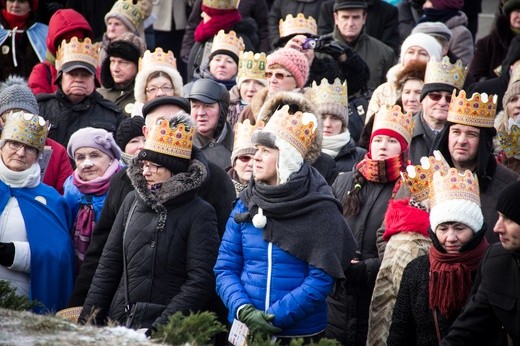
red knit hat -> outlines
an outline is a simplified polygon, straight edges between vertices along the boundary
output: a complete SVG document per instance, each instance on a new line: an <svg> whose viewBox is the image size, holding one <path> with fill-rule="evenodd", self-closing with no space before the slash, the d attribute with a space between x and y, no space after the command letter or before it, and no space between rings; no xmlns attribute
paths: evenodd
<svg viewBox="0 0 520 346"><path fill-rule="evenodd" d="M282 66L292 74L296 82L298 88L302 88L305 84L308 78L309 72L309 62L304 54L294 49L290 48L281 48L276 50L272 53L267 56L267 67L277 64Z"/></svg>
<svg viewBox="0 0 520 346"><path fill-rule="evenodd" d="M401 151L405 151L408 147L408 143L407 142L402 135L395 131L394 130L381 128L373 132L370 139L370 143L371 143L374 137L378 135L386 135L394 138L399 142L401 147Z"/></svg>

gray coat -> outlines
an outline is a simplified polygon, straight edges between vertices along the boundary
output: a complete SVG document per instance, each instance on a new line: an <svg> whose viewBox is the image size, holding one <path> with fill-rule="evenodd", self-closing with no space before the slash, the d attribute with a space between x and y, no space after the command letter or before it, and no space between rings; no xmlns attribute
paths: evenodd
<svg viewBox="0 0 520 346"><path fill-rule="evenodd" d="M195 134L193 144L202 151L207 160L214 163L218 166L225 170L231 166L231 154L233 149L234 137L234 133L227 121L223 130L218 139L214 142L198 133Z"/></svg>

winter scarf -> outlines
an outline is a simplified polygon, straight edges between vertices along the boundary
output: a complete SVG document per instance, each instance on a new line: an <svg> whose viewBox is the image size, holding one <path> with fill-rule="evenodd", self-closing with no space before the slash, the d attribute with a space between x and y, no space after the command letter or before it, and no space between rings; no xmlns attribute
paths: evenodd
<svg viewBox="0 0 520 346"><path fill-rule="evenodd" d="M350 133L347 129L345 132L336 135L330 136L324 136L322 143L322 152L329 155L334 159L339 153L344 146L349 143L351 137Z"/></svg>
<svg viewBox="0 0 520 346"><path fill-rule="evenodd" d="M215 81L224 85L229 92L236 84L236 75L232 78L228 80L219 80L214 77L209 70L209 65L202 65L195 73L195 77L196 79L197 75L201 78L214 80Z"/></svg>
<svg viewBox="0 0 520 346"><path fill-rule="evenodd" d="M2 159L0 159L0 180L10 187L15 188L25 188L23 187L31 188L36 187L40 182L41 173L40 172L40 167L38 163L34 164L26 170L19 172L11 170L5 165Z"/></svg>
<svg viewBox="0 0 520 346"><path fill-rule="evenodd" d="M366 180L375 183L386 183L391 182L396 180L400 177L400 173L403 165L403 160L402 155L397 155L384 160L375 160L371 159L370 154L367 154L363 160L358 163L356 167Z"/></svg>
<svg viewBox="0 0 520 346"><path fill-rule="evenodd" d="M286 183L274 186L257 183L252 179L247 188L238 195L250 212L235 215L236 222L242 222L249 221L262 209L267 221L263 229L263 237L265 241L273 243L285 251L336 278L345 278L344 270L355 254L356 244L351 232L342 216L340 203L334 198L331 188L317 170L304 162L300 171L292 174Z"/></svg>
<svg viewBox="0 0 520 346"><path fill-rule="evenodd" d="M236 9L224 10L213 9L202 5L202 10L208 14L212 18L205 23L201 20L194 32L194 38L195 42L200 42L202 43L208 40L213 38L221 29L227 31L230 29L236 24L242 20L240 13Z"/></svg>
<svg viewBox="0 0 520 346"><path fill-rule="evenodd" d="M430 247L429 258L430 265L429 282L429 308L432 310L439 310L442 315L447 318L451 318L459 314L466 302L471 290L473 282L473 275L476 271L481 258L488 247L488 242L483 238L479 244L473 249L455 254L443 253L433 245Z"/></svg>
<svg viewBox="0 0 520 346"><path fill-rule="evenodd" d="M6 9L2 9L2 16L6 21L11 29L17 28L20 29L24 29L28 20L31 15L31 11L27 14L22 16L9 13L8 13Z"/></svg>
<svg viewBox="0 0 520 346"><path fill-rule="evenodd" d="M419 19L418 23L429 22L439 22L446 23L450 19L455 16L459 14L459 10L455 9L442 9L430 8L426 8L423 12L423 16Z"/></svg>

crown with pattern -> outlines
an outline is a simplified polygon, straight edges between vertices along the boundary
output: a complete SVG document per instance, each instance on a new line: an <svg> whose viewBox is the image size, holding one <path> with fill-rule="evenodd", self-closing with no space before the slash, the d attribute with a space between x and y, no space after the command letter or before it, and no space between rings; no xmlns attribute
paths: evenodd
<svg viewBox="0 0 520 346"><path fill-rule="evenodd" d="M236 9L240 0L202 0L202 5L210 8L223 10Z"/></svg>
<svg viewBox="0 0 520 346"><path fill-rule="evenodd" d="M16 141L35 148L42 152L44 148L49 128L49 122L44 120L43 117L22 111L18 112L11 112L7 114L5 124L2 131L1 138L2 141L9 140Z"/></svg>
<svg viewBox="0 0 520 346"><path fill-rule="evenodd" d="M495 119L497 96L493 95L474 93L470 99L466 99L466 92L462 89L456 97L456 92L454 89L449 107L447 121L454 123L476 127L483 128L493 128Z"/></svg>
<svg viewBox="0 0 520 346"><path fill-rule="evenodd" d="M414 125L414 121L412 119L413 114L411 112L403 113L399 105L390 106L388 105L381 108L376 115L374 121L372 132L373 134L376 130L383 129L389 129L394 131L401 135L408 144L410 144L412 137Z"/></svg>
<svg viewBox="0 0 520 346"><path fill-rule="evenodd" d="M438 203L450 200L467 200L475 203L480 207L480 196L478 178L469 170L467 170L463 173L459 173L456 168L449 168L445 174L443 174L439 171L434 173L432 188L430 190L430 203L431 207Z"/></svg>
<svg viewBox="0 0 520 346"><path fill-rule="evenodd" d="M246 119L243 123L237 122L234 131L235 131L233 151L238 150L250 148L255 148L255 146L252 142L252 138L253 132L264 127L264 121L258 121L255 125L251 125L250 120Z"/></svg>
<svg viewBox="0 0 520 346"><path fill-rule="evenodd" d="M468 68L463 65L461 60L457 60L455 64L451 64L449 58L445 56L440 61L436 61L433 59L428 62L426 67L424 83L427 84L448 84L460 90L463 86L468 72Z"/></svg>
<svg viewBox="0 0 520 346"><path fill-rule="evenodd" d="M292 14L288 14L285 19L286 20L280 19L279 22L279 37L285 37L297 34L307 34L317 36L318 32L316 20L311 16L306 19L303 13L298 13L294 18Z"/></svg>
<svg viewBox="0 0 520 346"><path fill-rule="evenodd" d="M314 80L311 86L312 94L311 92L313 102L316 106L327 103L337 104L342 106L348 109L348 93L347 82L344 80L343 84L339 78L335 79L333 84L329 84L328 80L324 77L319 85Z"/></svg>
<svg viewBox="0 0 520 346"><path fill-rule="evenodd" d="M501 131L498 131L497 136L498 142L500 147L503 151L505 155L509 158L519 154L520 152L520 129L517 125L513 125L509 132L505 130Z"/></svg>
<svg viewBox="0 0 520 346"><path fill-rule="evenodd" d="M266 71L267 59L265 53L255 53L251 51L246 52L241 52L239 58L238 70L237 75L237 80L254 79L266 80Z"/></svg>
<svg viewBox="0 0 520 346"><path fill-rule="evenodd" d="M450 168L445 159L439 151L436 150L432 153L435 155L428 157L425 156L420 159L421 165L408 165L405 172L400 173L405 185L406 185L415 201L422 202L429 198L430 190L433 183L433 174L438 171L442 174L446 174Z"/></svg>
<svg viewBox="0 0 520 346"><path fill-rule="evenodd" d="M144 148L155 152L186 159L190 159L192 150L194 131L193 127L187 129L183 123L179 123L176 127L171 128L168 120L164 119L160 119L152 128L149 135L146 140Z"/></svg>
<svg viewBox="0 0 520 346"><path fill-rule="evenodd" d="M139 6L137 4L133 4L133 0L117 0L114 4L112 8L109 13L117 13L122 15L130 21L135 28L138 28L144 21L146 19L143 13L139 10Z"/></svg>
<svg viewBox="0 0 520 346"><path fill-rule="evenodd" d="M312 114L298 111L293 114L289 114L289 105L284 105L283 107L274 112L263 131L273 133L276 137L284 140L297 149L300 154L305 157L308 150L311 146L316 135L317 125L316 117Z"/></svg>
<svg viewBox="0 0 520 346"><path fill-rule="evenodd" d="M171 68L177 69L176 60L173 52L171 51L164 52L161 47L157 47L154 52L149 51L151 50L146 50L143 55L139 60L139 68L140 72L145 66L165 66Z"/></svg>
<svg viewBox="0 0 520 346"><path fill-rule="evenodd" d="M227 35L224 30L220 30L214 37L211 49L211 53L220 50L230 51L236 55L236 57L239 57L240 53L244 51L245 47L244 43L242 38L237 36L235 31L231 30Z"/></svg>
<svg viewBox="0 0 520 346"><path fill-rule="evenodd" d="M86 37L83 41L79 41L75 36L68 42L64 39L56 52L56 58L55 67L59 72L63 65L69 62L82 62L92 66L94 70L97 68L98 60L99 45L92 43L91 39Z"/></svg>

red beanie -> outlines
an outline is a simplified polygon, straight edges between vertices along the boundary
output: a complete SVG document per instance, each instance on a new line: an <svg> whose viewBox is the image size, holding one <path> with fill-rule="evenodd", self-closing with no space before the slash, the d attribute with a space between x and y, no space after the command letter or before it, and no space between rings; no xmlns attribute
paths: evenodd
<svg viewBox="0 0 520 346"><path fill-rule="evenodd" d="M408 148L408 144L407 142L402 135L395 131L390 129L381 128L376 130L371 134L369 148L370 153L371 151L371 144L374 137L378 135L386 135L394 138L399 142L401 147L401 151L403 152Z"/></svg>

